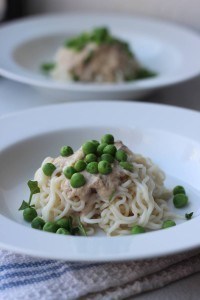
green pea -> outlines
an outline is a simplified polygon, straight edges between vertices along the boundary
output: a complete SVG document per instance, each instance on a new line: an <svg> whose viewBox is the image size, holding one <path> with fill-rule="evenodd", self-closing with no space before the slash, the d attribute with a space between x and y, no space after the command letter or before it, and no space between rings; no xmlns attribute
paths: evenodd
<svg viewBox="0 0 200 300"><path fill-rule="evenodd" d="M69 231L63 228L59 228L56 232L58 234L66 235L70 235Z"/></svg>
<svg viewBox="0 0 200 300"><path fill-rule="evenodd" d="M174 206L177 208L181 208L186 206L188 203L188 197L184 194L176 194L173 199Z"/></svg>
<svg viewBox="0 0 200 300"><path fill-rule="evenodd" d="M145 233L145 230L142 226L136 225L132 227L131 232L132 234L136 234Z"/></svg>
<svg viewBox="0 0 200 300"><path fill-rule="evenodd" d="M86 155L85 160L87 163L93 162L97 161L97 156L96 155L91 153L91 154Z"/></svg>
<svg viewBox="0 0 200 300"><path fill-rule="evenodd" d="M108 174L112 172L112 168L110 163L107 161L100 161L98 164L98 170L100 174L104 174L104 175Z"/></svg>
<svg viewBox="0 0 200 300"><path fill-rule="evenodd" d="M82 171L86 168L86 164L85 161L81 160L79 160L75 163L74 167L77 172L81 172Z"/></svg>
<svg viewBox="0 0 200 300"><path fill-rule="evenodd" d="M183 186L176 186L173 190L173 195L180 194L185 194L185 190Z"/></svg>
<svg viewBox="0 0 200 300"><path fill-rule="evenodd" d="M70 183L73 188L78 188L84 185L85 185L86 181L84 176L82 176L84 175L80 173L76 173L74 174L73 174L71 178Z"/></svg>
<svg viewBox="0 0 200 300"><path fill-rule="evenodd" d="M31 207L26 207L28 208L25 208L23 212L23 216L24 220L28 222L32 222L35 217L37 217L37 213L35 209Z"/></svg>
<svg viewBox="0 0 200 300"><path fill-rule="evenodd" d="M85 155L92 153L96 153L97 149L97 145L91 141L89 141L87 142L82 145L82 149Z"/></svg>
<svg viewBox="0 0 200 300"><path fill-rule="evenodd" d="M64 217L62 218L57 221L56 222L58 226L67 230L70 231L71 229L72 224L71 224L72 222L71 217Z"/></svg>
<svg viewBox="0 0 200 300"><path fill-rule="evenodd" d="M50 163L47 163L42 166L43 173L47 176L51 176L53 172L54 172L56 168L54 164Z"/></svg>
<svg viewBox="0 0 200 300"><path fill-rule="evenodd" d="M34 228L40 230L42 230L45 223L45 221L40 217L35 217L32 221L31 225L33 229Z"/></svg>
<svg viewBox="0 0 200 300"><path fill-rule="evenodd" d="M115 153L115 157L119 162L124 161L124 162L127 161L127 153L123 150L117 150L116 155Z"/></svg>
<svg viewBox="0 0 200 300"><path fill-rule="evenodd" d="M98 172L98 163L96 162L91 162L87 165L86 169L89 173L93 174L97 174Z"/></svg>
<svg viewBox="0 0 200 300"><path fill-rule="evenodd" d="M101 139L101 143L113 144L114 143L114 139L113 135L109 134L105 134Z"/></svg>
<svg viewBox="0 0 200 300"><path fill-rule="evenodd" d="M101 160L108 161L109 163L113 163L114 161L114 157L112 155L108 154L102 154L101 156Z"/></svg>
<svg viewBox="0 0 200 300"><path fill-rule="evenodd" d="M96 140L92 140L92 141L96 146L97 147L98 147L100 143Z"/></svg>
<svg viewBox="0 0 200 300"><path fill-rule="evenodd" d="M54 222L46 222L43 228L43 231L52 232L52 233L56 233L56 232L59 228L59 226Z"/></svg>
<svg viewBox="0 0 200 300"><path fill-rule="evenodd" d="M73 154L74 153L72 148L69 146L63 146L60 151L61 156L67 157Z"/></svg>
<svg viewBox="0 0 200 300"><path fill-rule="evenodd" d="M103 154L104 147L105 148L108 144L107 143L104 143L100 144L97 148L97 153L99 156Z"/></svg>
<svg viewBox="0 0 200 300"><path fill-rule="evenodd" d="M125 162L120 162L120 164L119 162L120 166L126 170L130 171L131 173L133 170L133 165L131 163Z"/></svg>
<svg viewBox="0 0 200 300"><path fill-rule="evenodd" d="M165 220L162 225L162 229L168 228L176 225L176 223L172 220Z"/></svg>
<svg viewBox="0 0 200 300"><path fill-rule="evenodd" d="M113 145L108 145L103 149L103 153L105 154L109 154L113 156L115 156L115 154L117 150L115 146Z"/></svg>
<svg viewBox="0 0 200 300"><path fill-rule="evenodd" d="M72 175L77 172L74 167L70 166L66 168L63 170L63 172L66 178L71 179Z"/></svg>

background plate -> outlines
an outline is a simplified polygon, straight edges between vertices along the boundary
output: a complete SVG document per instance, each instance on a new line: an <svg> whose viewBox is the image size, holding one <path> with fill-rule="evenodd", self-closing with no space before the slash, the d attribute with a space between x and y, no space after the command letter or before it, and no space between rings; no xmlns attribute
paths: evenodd
<svg viewBox="0 0 200 300"><path fill-rule="evenodd" d="M11 79L34 86L49 95L49 101L56 100L108 99L125 99L142 96L155 89L187 80L199 74L200 72L200 62L199 58L200 46L200 39L198 35L188 29L178 25L148 18L122 15L103 14L69 14L65 15L55 15L29 18L8 24L0 28L0 40L4 41L1 46L0 69L0 74ZM85 30L90 30L96 26L107 26L114 35L127 41L142 64L158 73L157 77L133 82L116 84L88 84L59 82L43 75L40 71L40 64L53 58L57 49L68 38Z"/></svg>

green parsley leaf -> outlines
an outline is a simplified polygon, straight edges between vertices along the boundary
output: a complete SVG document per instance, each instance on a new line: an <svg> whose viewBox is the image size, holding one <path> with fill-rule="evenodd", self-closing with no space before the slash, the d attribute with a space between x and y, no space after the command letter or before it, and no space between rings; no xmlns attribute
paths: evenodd
<svg viewBox="0 0 200 300"><path fill-rule="evenodd" d="M73 229L73 219L70 215L68 218L68 230L72 235Z"/></svg>
<svg viewBox="0 0 200 300"><path fill-rule="evenodd" d="M46 73L48 73L53 69L55 68L55 63L43 63L41 66L41 70Z"/></svg>
<svg viewBox="0 0 200 300"><path fill-rule="evenodd" d="M192 218L193 214L193 212L189 213L186 213L185 216L186 219L189 220Z"/></svg>
<svg viewBox="0 0 200 300"><path fill-rule="evenodd" d="M65 46L69 48L71 48L76 51L78 52L82 50L90 41L90 35L86 32L85 32L81 34L76 37L73 38L67 41L66 40Z"/></svg>
<svg viewBox="0 0 200 300"><path fill-rule="evenodd" d="M154 71L153 73L152 71L145 68L140 68L135 75L135 73L130 74L132 73L125 75L125 76L124 80L128 82L129 81L140 80L148 78L155 77L157 75Z"/></svg>
<svg viewBox="0 0 200 300"><path fill-rule="evenodd" d="M30 194L29 201L27 202L23 200L23 201L19 209L20 210L24 210L24 209L29 207L33 207L36 205L32 204L34 205L30 205L33 194L36 194L40 192L40 187L39 189L38 183L37 181L33 181L29 180L28 183L27 183L30 190Z"/></svg>
<svg viewBox="0 0 200 300"><path fill-rule="evenodd" d="M39 189L38 183L37 181L33 181L29 180L28 183L27 183L30 190L30 193L29 202L28 202L30 206L31 200L33 195L39 193L40 191L40 187Z"/></svg>
<svg viewBox="0 0 200 300"><path fill-rule="evenodd" d="M84 236L87 236L86 230L85 229L81 222L80 223L80 218L78 218L78 226L77 226L79 230L79 233Z"/></svg>
<svg viewBox="0 0 200 300"><path fill-rule="evenodd" d="M24 210L26 208L30 207L28 203L27 202L23 200L23 201L19 209L17 210Z"/></svg>
<svg viewBox="0 0 200 300"><path fill-rule="evenodd" d="M155 77L157 74L154 72L145 68L140 68L142 69L139 69L135 77L136 80L149 78L151 77Z"/></svg>
<svg viewBox="0 0 200 300"><path fill-rule="evenodd" d="M130 56L131 57L133 57L133 54L128 44L129 43L127 43L112 36L109 31L106 27L97 27L99 28L95 28L90 32L85 32L70 39L65 42L65 46L74 50L78 52L82 50L86 45L90 43L94 43L98 45L107 44L116 44L121 46ZM91 57L88 58L91 59ZM86 62L87 64L87 59Z"/></svg>
<svg viewBox="0 0 200 300"><path fill-rule="evenodd" d="M28 183L27 182L29 188L32 195L35 194L39 193L40 191L40 187L39 189L38 182L37 181L33 181L29 180Z"/></svg>

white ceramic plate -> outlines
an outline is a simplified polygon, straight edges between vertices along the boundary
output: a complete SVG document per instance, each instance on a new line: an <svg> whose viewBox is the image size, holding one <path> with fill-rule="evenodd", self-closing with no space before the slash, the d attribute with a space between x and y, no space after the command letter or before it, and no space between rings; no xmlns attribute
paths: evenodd
<svg viewBox="0 0 200 300"><path fill-rule="evenodd" d="M200 124L200 114L193 111L162 105L121 102L100 102L95 102L55 105L33 109L3 117L0 120L0 214L0 247L36 256L74 261L115 261L133 259L142 259L170 254L200 246L200 238L199 234L200 222L199 210L200 206L200 136L199 132ZM167 176L166 185L171 188L178 184L184 184L190 200L189 205L184 209L174 210L183 216L186 212L194 211L194 218L169 229L152 232L135 236L111 237L102 236L84 237L63 236L31 229L29 224L23 221L22 213L18 209L22 201L27 199L29 194L26 182L33 177L34 173L46 156L57 156L61 146L66 143L72 145L74 149L78 148L83 141L90 139L98 139L106 132L112 132L117 139L121 139L134 151L150 157L165 171Z"/></svg>
<svg viewBox="0 0 200 300"><path fill-rule="evenodd" d="M34 86L47 94L50 100L117 99L125 99L142 96L155 89L170 85L190 79L200 73L200 62L199 58L200 48L200 39L198 35L186 28L173 24L157 20L132 16L97 14L70 14L66 15L58 15L37 17L21 20L1 27L0 32L1 49L0 62L0 74L11 79ZM96 26L107 26L114 35L127 41L142 64L148 68L157 72L158 76L153 78L126 83L114 84L94 84L66 83L58 82L40 73L40 68L41 63L52 60L58 47L63 44L66 39L85 30L90 30Z"/></svg>

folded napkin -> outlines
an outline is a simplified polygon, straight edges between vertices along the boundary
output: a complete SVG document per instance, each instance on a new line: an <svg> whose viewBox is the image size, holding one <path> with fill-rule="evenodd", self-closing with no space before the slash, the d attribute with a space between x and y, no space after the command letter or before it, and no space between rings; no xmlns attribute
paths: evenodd
<svg viewBox="0 0 200 300"><path fill-rule="evenodd" d="M106 300L125 299L146 291L149 291L163 286L194 273L200 271L200 250L185 253L172 256L148 260L123 262L119 263L74 263L52 260L46 260L17 254L2 250L0 250L0 299L3 300L30 300L66 300L71 299Z"/></svg>

